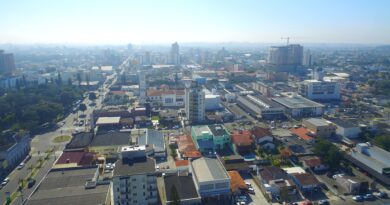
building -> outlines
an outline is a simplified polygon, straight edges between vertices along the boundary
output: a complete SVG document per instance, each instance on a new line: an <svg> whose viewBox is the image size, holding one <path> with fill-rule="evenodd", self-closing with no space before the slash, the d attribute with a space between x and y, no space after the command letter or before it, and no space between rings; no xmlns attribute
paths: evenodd
<svg viewBox="0 0 390 205"><path fill-rule="evenodd" d="M203 201L204 200L210 197L211 198L224 199L229 198L230 192L230 178L227 172L220 161L218 159L208 158L203 157L198 159L191 161L190 166L190 171L192 174L193 179L195 183L195 186Z"/></svg>
<svg viewBox="0 0 390 205"><path fill-rule="evenodd" d="M292 128L288 129L290 130L292 134L309 143L314 143L315 141L314 136L311 132L311 131L304 127L301 127L297 128Z"/></svg>
<svg viewBox="0 0 390 205"><path fill-rule="evenodd" d="M261 184L264 190L272 196L281 196L281 192L286 190L287 192L291 192L295 189L295 185L294 184L288 177L287 173L282 169L278 167L272 166L266 166L268 167L263 167L258 171Z"/></svg>
<svg viewBox="0 0 390 205"><path fill-rule="evenodd" d="M4 50L0 50L0 75L10 75L14 74L16 69L14 59L14 57L12 53L5 53Z"/></svg>
<svg viewBox="0 0 390 205"><path fill-rule="evenodd" d="M119 129L121 128L121 124L120 123L121 117L99 117L96 122L95 125L100 129L110 130L113 129Z"/></svg>
<svg viewBox="0 0 390 205"><path fill-rule="evenodd" d="M147 86L146 77L146 73L143 71L139 71L138 73L139 85L139 89L140 103L141 105L145 103L146 101L146 92Z"/></svg>
<svg viewBox="0 0 390 205"><path fill-rule="evenodd" d="M137 135L137 139L131 141L136 141L136 144L141 145L147 145L153 151L152 155L157 158L166 157L166 149L164 141L164 135L163 133L156 130L150 129L144 129L140 132L137 130L133 130L132 133L133 139L135 135L136 137ZM141 133L140 135L138 134Z"/></svg>
<svg viewBox="0 0 390 205"><path fill-rule="evenodd" d="M84 150L91 142L93 138L93 133L91 132L78 132L80 133L76 133L72 134L72 138L71 141L66 144L65 149L66 150Z"/></svg>
<svg viewBox="0 0 390 205"><path fill-rule="evenodd" d="M303 126L307 128L314 136L323 137L328 137L333 136L336 132L336 126L331 122L322 118L310 118L308 119L304 119L302 122Z"/></svg>
<svg viewBox="0 0 390 205"><path fill-rule="evenodd" d="M231 139L236 148L237 151L241 154L245 154L250 153L253 151L254 145L251 132L247 130L244 130L240 131L235 131L232 133L231 134Z"/></svg>
<svg viewBox="0 0 390 205"><path fill-rule="evenodd" d="M219 124L215 124L217 125L192 126L191 131L191 135L196 146L199 151L203 153L212 152L218 151L223 149L230 144L230 135L224 126Z"/></svg>
<svg viewBox="0 0 390 205"><path fill-rule="evenodd" d="M328 166L322 163L321 159L318 157L304 157L306 158L302 158L301 160L304 167L312 169L314 171L323 171L328 169Z"/></svg>
<svg viewBox="0 0 390 205"><path fill-rule="evenodd" d="M293 94L287 97L276 97L271 99L284 107L285 109L284 108L285 115L291 118L295 118L316 117L320 117L323 115L325 106L321 104L307 99L301 96L298 96Z"/></svg>
<svg viewBox="0 0 390 205"><path fill-rule="evenodd" d="M31 148L30 145L31 139L29 133L22 133L24 132L16 133L9 132L7 133L2 133L1 136L2 141L0 147L0 161L3 166L0 169L0 178L6 175L17 166L20 162L24 160L29 153Z"/></svg>
<svg viewBox="0 0 390 205"><path fill-rule="evenodd" d="M340 175L335 175L335 180L338 185L338 186L342 187L343 191L344 192L348 194L364 194L368 192L369 190L369 184L368 182L357 177L343 175L339 174Z"/></svg>
<svg viewBox="0 0 390 205"><path fill-rule="evenodd" d="M72 168L67 169L63 168L59 169L51 169L26 203L28 205L40 205L45 204L68 205L70 204L75 205L85 205L110 204L109 181L99 179L98 169L96 165L92 167Z"/></svg>
<svg viewBox="0 0 390 205"><path fill-rule="evenodd" d="M247 173L251 170L250 169L249 165L241 155L228 155L230 156L225 156L221 157L217 156L219 160L220 160L227 171L237 171L241 173Z"/></svg>
<svg viewBox="0 0 390 205"><path fill-rule="evenodd" d="M321 184L314 175L313 175L309 173L297 173L289 175L296 185L298 189L302 192L306 193L315 192L321 190Z"/></svg>
<svg viewBox="0 0 390 205"><path fill-rule="evenodd" d="M181 62L180 61L179 46L177 42L176 42L171 45L170 58L170 60L171 64L176 65L180 65Z"/></svg>
<svg viewBox="0 0 390 205"><path fill-rule="evenodd" d="M178 150L181 156L181 158L185 159L192 158L192 159L199 158L202 156L200 152L197 149L191 136L187 135L180 135L182 136L178 136L177 139Z"/></svg>
<svg viewBox="0 0 390 205"><path fill-rule="evenodd" d="M207 111L211 111L218 110L222 108L220 104L220 95L210 94L205 94L205 110Z"/></svg>
<svg viewBox="0 0 390 205"><path fill-rule="evenodd" d="M390 153L376 146L372 145L368 143L360 143L355 146L357 147L352 150L351 155L351 156L370 167L371 168L377 172L383 175L390 177Z"/></svg>
<svg viewBox="0 0 390 205"><path fill-rule="evenodd" d="M335 100L339 100L341 96L340 93L340 83L336 82L331 82L315 80L306 80L299 84L299 94L311 100L319 100L324 101Z"/></svg>
<svg viewBox="0 0 390 205"><path fill-rule="evenodd" d="M167 174L163 176L163 182L162 186L158 186L163 190L159 190L160 196L161 200L163 205L169 205L174 203L173 189L176 189L178 196L181 205L201 205L201 198L199 194L196 189L192 176L187 173L175 173L173 174Z"/></svg>
<svg viewBox="0 0 390 205"><path fill-rule="evenodd" d="M359 126L352 123L351 122L339 119L332 119L332 121L336 126L336 134L337 134L344 137L351 138L357 138L361 132L361 128Z"/></svg>
<svg viewBox="0 0 390 205"><path fill-rule="evenodd" d="M111 184L111 204L116 205L156 204L158 203L157 184L157 177L155 171L156 164L155 160L139 153L143 150L136 149L130 150L126 147L124 147L121 152L121 159L115 163Z"/></svg>
<svg viewBox="0 0 390 205"><path fill-rule="evenodd" d="M245 96L237 96L237 105L254 117L258 119L272 120L277 119L281 119L285 118L284 112L284 108L280 105L278 103L274 102L263 96L258 96L256 97L252 95L249 95Z"/></svg>
<svg viewBox="0 0 390 205"><path fill-rule="evenodd" d="M280 71L295 72L299 66L302 66L303 60L303 48L301 45L295 44L289 44L291 45L281 46L273 46L269 49L267 63L270 67L271 65L275 71Z"/></svg>
<svg viewBox="0 0 390 205"><path fill-rule="evenodd" d="M244 193L245 193L248 191L248 187L243 179L239 173L240 172L234 171L228 171L229 176L231 180L230 184L230 188L232 193L238 195Z"/></svg>
<svg viewBox="0 0 390 205"><path fill-rule="evenodd" d="M88 152L84 151L64 151L58 159L53 167L54 168L69 168L86 167L95 166L97 157L96 157L95 153Z"/></svg>
<svg viewBox="0 0 390 205"><path fill-rule="evenodd" d="M190 124L203 122L205 119L205 93L201 87L201 86L196 83L197 82L192 82L191 86L188 88L186 88L185 97L185 108L187 120Z"/></svg>
<svg viewBox="0 0 390 205"><path fill-rule="evenodd" d="M117 158L118 156L118 149L122 147L123 146L127 146L132 144L131 133L129 132L112 131L109 131L105 132L100 132L96 133L88 147L89 152L94 152L98 154L99 155L103 155L107 157L108 158Z"/></svg>
<svg viewBox="0 0 390 205"><path fill-rule="evenodd" d="M147 99L147 101L151 103L151 106L156 107L177 107L175 108L184 107L185 105L185 101L184 103L185 95L185 91L183 90L172 90L168 89L160 90L152 89L148 89L146 93Z"/></svg>

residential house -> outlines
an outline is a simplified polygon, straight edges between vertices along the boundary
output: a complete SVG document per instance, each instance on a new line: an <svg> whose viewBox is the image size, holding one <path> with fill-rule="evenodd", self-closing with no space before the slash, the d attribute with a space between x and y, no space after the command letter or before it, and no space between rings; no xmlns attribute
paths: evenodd
<svg viewBox="0 0 390 205"><path fill-rule="evenodd" d="M235 131L232 133L231 134L231 139L236 148L237 151L241 154L245 154L250 153L252 152L254 147L253 144L252 134L250 131L246 130L243 130L239 131Z"/></svg>
<svg viewBox="0 0 390 205"><path fill-rule="evenodd" d="M256 144L260 146L264 149L273 149L275 148L275 144L273 142L274 139L271 132L268 128L266 128L256 127L252 129L251 132L255 140Z"/></svg>
<svg viewBox="0 0 390 205"><path fill-rule="evenodd" d="M321 184L314 175L313 175L309 173L297 173L289 175L296 185L300 191L306 193L315 192L321 190Z"/></svg>
<svg viewBox="0 0 390 205"><path fill-rule="evenodd" d="M320 158L318 157L306 157L301 159L302 162L304 167L312 169L314 171L323 171L328 169L329 168L328 165L323 164Z"/></svg>

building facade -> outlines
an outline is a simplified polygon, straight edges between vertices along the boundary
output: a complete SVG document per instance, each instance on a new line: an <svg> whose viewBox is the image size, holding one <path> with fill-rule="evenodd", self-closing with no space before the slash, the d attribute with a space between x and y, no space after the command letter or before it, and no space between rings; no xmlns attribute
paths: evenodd
<svg viewBox="0 0 390 205"><path fill-rule="evenodd" d="M194 82L191 83L193 84L189 87L191 88L186 88L185 97L185 106L186 116L189 123L190 124L203 122L205 119L205 93L202 88L201 86Z"/></svg>
<svg viewBox="0 0 390 205"><path fill-rule="evenodd" d="M315 80L304 80L299 86L299 94L311 100L339 100L341 95L340 94L340 83L336 82L330 82Z"/></svg>

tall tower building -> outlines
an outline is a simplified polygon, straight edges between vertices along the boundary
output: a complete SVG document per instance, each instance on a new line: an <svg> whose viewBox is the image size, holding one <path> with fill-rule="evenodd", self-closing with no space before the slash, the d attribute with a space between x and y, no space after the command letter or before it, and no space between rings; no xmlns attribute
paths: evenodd
<svg viewBox="0 0 390 205"><path fill-rule="evenodd" d="M170 58L171 58L170 60L173 65L180 65L180 59L179 50L179 46L177 42L173 43L171 47Z"/></svg>
<svg viewBox="0 0 390 205"><path fill-rule="evenodd" d="M144 71L140 71L138 72L139 84L139 92L140 97L139 102L143 105L146 101L146 91L147 87L146 80L146 75Z"/></svg>
<svg viewBox="0 0 390 205"><path fill-rule="evenodd" d="M303 48L301 45L295 44L289 44L291 45L281 46L274 46L269 49L268 57L267 62L268 64L276 69L276 71L294 71L299 67L303 65Z"/></svg>
<svg viewBox="0 0 390 205"><path fill-rule="evenodd" d="M203 122L205 119L205 93L202 88L196 81L192 81L190 85L186 85L185 96L185 104L186 116L189 123L190 124Z"/></svg>
<svg viewBox="0 0 390 205"><path fill-rule="evenodd" d="M12 53L6 53L2 50L0 50L0 75L11 75L15 73L15 66L14 57Z"/></svg>

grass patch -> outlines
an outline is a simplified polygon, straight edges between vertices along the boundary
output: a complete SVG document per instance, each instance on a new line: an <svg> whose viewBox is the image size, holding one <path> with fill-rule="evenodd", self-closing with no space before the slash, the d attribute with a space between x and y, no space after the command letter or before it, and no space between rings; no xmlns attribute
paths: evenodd
<svg viewBox="0 0 390 205"><path fill-rule="evenodd" d="M53 142L58 143L66 142L70 140L71 138L71 136L67 135L60 135L62 136L58 136L53 139Z"/></svg>
<svg viewBox="0 0 390 205"><path fill-rule="evenodd" d="M151 120L159 121L159 116L152 116Z"/></svg>

